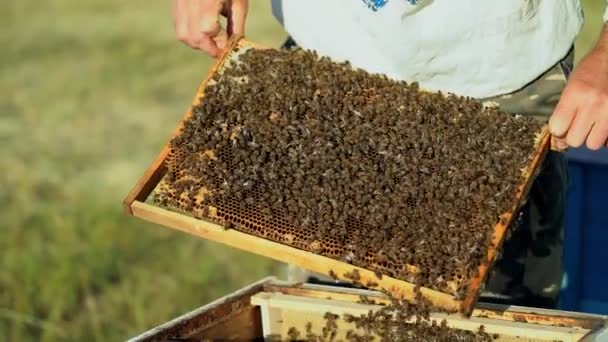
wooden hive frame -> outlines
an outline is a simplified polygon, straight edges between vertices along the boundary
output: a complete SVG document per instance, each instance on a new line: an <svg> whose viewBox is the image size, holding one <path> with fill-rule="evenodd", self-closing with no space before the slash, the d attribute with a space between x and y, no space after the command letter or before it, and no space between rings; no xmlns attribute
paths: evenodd
<svg viewBox="0 0 608 342"><path fill-rule="evenodd" d="M356 315L377 309L377 305L359 304L360 297L364 296L378 304L384 304L390 302L386 296L378 292L361 289L342 288L324 285L296 284L276 280L274 277L268 277L227 295L181 316L151 329L128 340L132 342L179 340L259 340L277 334L285 335L285 331L292 326L296 326L302 333L304 324L313 320L315 334L324 324L323 314L327 312ZM565 341L585 341L602 330L606 323L606 316L570 312L488 304L482 304L473 311L470 320L457 315L431 314L431 319L436 320L446 319L448 326L476 332L482 324L488 333L501 333L505 335L518 334L522 339L514 338L514 342L532 338ZM501 341L510 339L506 336ZM339 333L344 334L343 328Z"/></svg>
<svg viewBox="0 0 608 342"><path fill-rule="evenodd" d="M161 181L167 170L165 162L170 150L168 142L124 200L125 211L130 215L200 237L288 263L294 264L312 271L327 275L332 271L340 280L351 281L342 275L355 270L359 270L361 284L377 283L376 289L382 289L395 296L413 301L416 296L415 284L386 276L379 279L373 271L327 257L309 252L232 229L227 231L220 225L209 220L195 218L185 214L162 208L146 202L152 192ZM551 145L550 135L546 127L537 139L537 148L532 161L524 172L524 181L520 185L511 211L503 214L495 227L491 246L488 250L486 261L480 265L476 276L470 280L463 299L459 300L450 294L427 288L420 288L421 295L434 305L451 312L460 311L467 316L471 314L490 269L497 257L499 249L505 239L507 229L514 219L530 187L540 165ZM192 114L192 110L204 97L204 90L214 74L224 66L231 57L231 53L240 48L248 47L262 48L240 37L234 37L229 43L224 53L219 57L198 89L191 106L187 111L175 130L172 137L178 135L184 123Z"/></svg>

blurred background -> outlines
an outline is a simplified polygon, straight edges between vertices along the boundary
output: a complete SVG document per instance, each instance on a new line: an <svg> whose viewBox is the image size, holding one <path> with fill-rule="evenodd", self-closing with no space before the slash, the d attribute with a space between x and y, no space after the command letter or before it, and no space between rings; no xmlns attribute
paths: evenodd
<svg viewBox="0 0 608 342"><path fill-rule="evenodd" d="M66 0L30 1L5 1L1 12L0 51L0 259L0 341L45 340L121 340L139 333L267 275L282 275L281 267L271 261L128 217L122 212L121 201L165 143L185 110L212 61L176 41L173 32L170 1ZM247 24L247 35L251 40L277 47L286 36L271 16L269 1L253 0ZM577 58L581 57L593 44L601 27L604 0L585 0L586 26L577 43Z"/></svg>

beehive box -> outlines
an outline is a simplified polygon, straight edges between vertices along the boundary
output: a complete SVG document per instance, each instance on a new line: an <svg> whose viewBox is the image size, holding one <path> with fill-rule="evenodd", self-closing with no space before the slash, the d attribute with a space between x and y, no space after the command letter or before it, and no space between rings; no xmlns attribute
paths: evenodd
<svg viewBox="0 0 608 342"><path fill-rule="evenodd" d="M195 310L132 338L131 342L156 341L192 341L217 340L244 341L288 339L289 329L296 328L300 333L300 338L305 339L307 327L310 323L310 332L318 336L322 336L322 328L327 324L323 316L328 312L342 316L346 314L356 315L378 309L379 305L362 304L358 303L360 297L364 296L380 304L388 301L387 297L377 292L367 290L342 288L331 286L286 283L270 277L262 280ZM472 318L464 318L460 315L432 314L430 319L438 321L445 319L449 328L478 332L480 326L497 341L596 341L591 336L598 333L606 323L606 316L519 307L510 307L479 303L479 307L472 311ZM356 328L338 319L336 341L344 339L348 330L358 331Z"/></svg>
<svg viewBox="0 0 608 342"><path fill-rule="evenodd" d="M221 206L198 212L194 215L174 208L166 208L156 205L149 195L166 187L167 163L173 162L180 157L167 144L125 200L126 210L132 215L204 238L212 240L299 266L323 274L332 274L339 279L350 281L354 270L358 275L358 281L362 284L375 289L382 289L397 297L415 300L417 287L413 282L384 275L380 277L379 271L358 267L338 257L345 248L331 239L309 242L304 234L288 224L280 217L265 221L259 213L241 205L238 200L233 199ZM453 281L467 281L464 296L457 296L449 289L443 291L422 287L419 292L434 305L449 311L461 311L467 315L471 313L479 294L482 285L488 274L488 269L492 265L505 238L507 228L513 220L533 180L536 170L550 146L549 134L545 128L536 138L536 152L525 169L510 211L504 213L495 225L491 243L484 261L478 268L475 276L470 279L464 279L456 272ZM193 107L204 101L204 91L213 77L221 74L226 66L238 59L241 52L253 48L259 48L254 44L239 38L232 40L226 52L220 57L199 89L193 102ZM190 108L174 133L178 136L184 123L193 113ZM412 273L417 273L417 266L404 264L403 268ZM228 222L234 229L225 230L223 226ZM375 255L368 255L369 260L374 260Z"/></svg>

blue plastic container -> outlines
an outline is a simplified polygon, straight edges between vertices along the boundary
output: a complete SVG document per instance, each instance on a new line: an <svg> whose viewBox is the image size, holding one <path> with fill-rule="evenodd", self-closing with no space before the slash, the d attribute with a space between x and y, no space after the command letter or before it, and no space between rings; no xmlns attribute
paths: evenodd
<svg viewBox="0 0 608 342"><path fill-rule="evenodd" d="M569 173L569 186L567 194L566 223L564 241L564 263L565 271L560 304L561 309L575 311L603 314L608 314L608 148L596 152L585 149L575 149L567 152Z"/></svg>

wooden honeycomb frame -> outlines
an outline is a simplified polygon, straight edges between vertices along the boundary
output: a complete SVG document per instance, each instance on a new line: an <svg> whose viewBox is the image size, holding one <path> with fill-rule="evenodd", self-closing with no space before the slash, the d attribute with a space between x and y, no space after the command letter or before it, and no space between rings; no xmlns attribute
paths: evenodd
<svg viewBox="0 0 608 342"><path fill-rule="evenodd" d="M124 205L128 214L200 237L275 259L280 261L297 265L318 273L329 274L332 270L341 280L350 281L343 276L355 269L359 271L361 284L377 283L376 289L383 289L395 296L410 300L416 297L415 284L386 276L379 280L374 272L354 265L249 234L233 229L225 230L217 220L207 219L198 219L186 214L162 208L147 202L148 197L161 182L167 170L166 162L170 152L169 142L167 143L145 173L124 200ZM505 238L506 231L522 203L532 183L539 166L551 145L550 135L546 127L536 140L536 151L532 161L524 171L524 180L520 185L511 211L502 215L500 221L495 225L492 246L488 250L486 262L481 264L477 276L471 279L465 293L464 299L458 300L452 294L422 287L419 292L435 306L452 312L459 311L469 317L476 303L482 286ZM200 103L204 96L204 89L217 72L230 61L235 51L241 48L263 48L240 37L235 37L230 42L224 53L218 59L200 86L194 98L192 105L178 125L172 136L178 135L185 120L192 116L192 108Z"/></svg>
<svg viewBox="0 0 608 342"><path fill-rule="evenodd" d="M325 325L321 318L324 312L337 313L346 309L349 314L365 313L374 309L374 305L359 305L360 297L364 296L378 304L386 304L390 303L387 297L377 292L361 289L342 288L333 286L306 284L296 284L280 281L273 277L268 277L245 287L131 338L127 342L142 342L176 340L227 340L234 341L259 340L265 337L265 328L272 333L272 329L299 325L300 331L305 331L301 326L311 321L311 314L318 313L313 326L316 330ZM468 330L464 325L473 325L473 331L477 330L479 325L484 325L489 333L501 327L508 335L516 333L520 338L499 337L498 341L528 341L535 336L544 340L575 341L594 341L595 335L603 332L607 316L552 310L491 304L481 304L472 313L470 319L464 319L456 315L447 315L439 313L432 313L430 319L446 319L449 326ZM291 315L285 315L286 304L290 306Z"/></svg>

